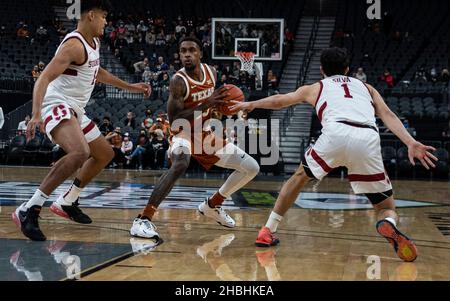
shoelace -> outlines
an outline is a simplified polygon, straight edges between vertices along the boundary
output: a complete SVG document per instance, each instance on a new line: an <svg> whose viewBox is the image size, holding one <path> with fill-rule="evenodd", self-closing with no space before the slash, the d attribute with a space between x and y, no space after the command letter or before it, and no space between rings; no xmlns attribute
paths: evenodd
<svg viewBox="0 0 450 301"><path fill-rule="evenodd" d="M79 215L83 213L82 212L80 208L79 207L79 200L78 200L74 202L71 207L74 212Z"/></svg>
<svg viewBox="0 0 450 301"><path fill-rule="evenodd" d="M152 230L156 230L157 229L155 225L151 222L148 220L141 220L143 224L144 224L149 228Z"/></svg>
<svg viewBox="0 0 450 301"><path fill-rule="evenodd" d="M220 216L221 215L226 216L224 217L228 219L230 218L228 214L226 213L222 207L216 207L216 209Z"/></svg>

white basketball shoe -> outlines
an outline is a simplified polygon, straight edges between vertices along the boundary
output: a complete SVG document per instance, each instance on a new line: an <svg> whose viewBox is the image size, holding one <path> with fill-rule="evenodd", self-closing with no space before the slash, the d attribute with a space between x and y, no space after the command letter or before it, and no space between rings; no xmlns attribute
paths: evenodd
<svg viewBox="0 0 450 301"><path fill-rule="evenodd" d="M160 236L159 235L156 231L157 229L155 225L149 220L148 219L144 219L139 215L134 221L132 226L130 230L130 234L135 237L150 239L160 240Z"/></svg>
<svg viewBox="0 0 450 301"><path fill-rule="evenodd" d="M206 199L205 202L201 203L198 208L198 209L201 214L214 220L219 224L225 227L230 228L234 228L235 226L235 221L227 214L223 208L219 206L220 207L211 208L208 203L208 199Z"/></svg>

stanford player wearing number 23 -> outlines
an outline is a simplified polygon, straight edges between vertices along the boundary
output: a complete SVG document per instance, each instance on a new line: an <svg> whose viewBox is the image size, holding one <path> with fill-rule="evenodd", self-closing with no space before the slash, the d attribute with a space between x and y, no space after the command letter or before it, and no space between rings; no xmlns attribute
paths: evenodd
<svg viewBox="0 0 450 301"><path fill-rule="evenodd" d="M279 197L266 225L260 232L256 241L256 246L267 247L277 245L279 241L274 234L283 217L298 197L304 186L313 179L322 179L335 168L343 166L348 168L350 182L355 194L365 194L372 203L377 215L377 231L390 242L401 259L408 262L414 261L417 257L417 249L413 241L399 231L396 226L399 220L396 210L391 183L385 171L381 154L380 137L374 116L378 115L390 130L404 143L408 146L410 162L414 165L414 158L419 159L424 168L435 167L433 161L438 159L431 153L435 149L421 144L410 135L396 115L390 110L377 90L355 78L346 76L349 70L349 60L345 49L332 48L324 51L321 57L321 72L324 79L318 83L300 88L295 92L288 94L275 96L249 103L236 103L232 111L246 110L251 111L256 108L269 109L281 109L301 103L308 103L314 106L323 126L322 134L314 146L307 150L302 163L297 171L282 188Z"/></svg>
<svg viewBox="0 0 450 301"><path fill-rule="evenodd" d="M33 95L33 116L27 127L27 140L35 139L36 126L40 128L41 132L45 132L54 143L60 145L67 155L56 163L30 200L19 207L13 214L13 219L25 236L34 241L45 241L46 237L39 228L38 219L42 207L57 187L78 170L78 174L70 188L51 205L50 210L60 216L82 224L88 224L92 222L90 218L79 209L79 196L83 189L112 159L114 155L112 148L102 135L97 127L85 114L84 109L90 98L96 82L107 84L135 93L143 93L146 97L150 96L151 90L150 86L143 84L129 84L112 75L100 67L100 38L103 34L110 3L106 0L81 0L81 17L78 23L77 30L67 35L57 50L54 57L35 84Z"/></svg>

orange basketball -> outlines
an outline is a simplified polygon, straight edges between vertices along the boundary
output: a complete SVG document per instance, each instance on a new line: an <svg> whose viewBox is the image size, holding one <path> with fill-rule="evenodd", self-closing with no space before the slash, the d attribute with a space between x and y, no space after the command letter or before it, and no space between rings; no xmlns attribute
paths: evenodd
<svg viewBox="0 0 450 301"><path fill-rule="evenodd" d="M224 87L228 88L228 92L229 96L224 99L225 103L219 107L219 111L223 114L227 116L230 116L235 115L230 112L229 107L234 105L231 101L245 102L245 97L243 92L240 88L236 86L231 84L228 84Z"/></svg>

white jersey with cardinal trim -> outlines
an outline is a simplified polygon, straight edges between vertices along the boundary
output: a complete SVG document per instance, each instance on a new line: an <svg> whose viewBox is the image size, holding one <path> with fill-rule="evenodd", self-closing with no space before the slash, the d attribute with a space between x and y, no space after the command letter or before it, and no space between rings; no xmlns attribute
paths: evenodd
<svg viewBox="0 0 450 301"><path fill-rule="evenodd" d="M335 122L345 121L368 126L376 127L375 109L371 95L366 85L358 79L346 76L337 75L327 78L321 81L321 91L315 106L317 111L318 116L324 128Z"/></svg>
<svg viewBox="0 0 450 301"><path fill-rule="evenodd" d="M97 76L100 66L100 42L96 37L94 40L94 45L92 45L85 39L81 33L74 31L66 36L57 50L57 54L64 43L71 39L77 39L82 42L85 49L86 60L82 65L72 64L56 79L49 85L43 102L43 106L48 106L54 104L65 103L69 105L77 114L82 115L84 114L84 109L88 103L95 86Z"/></svg>

